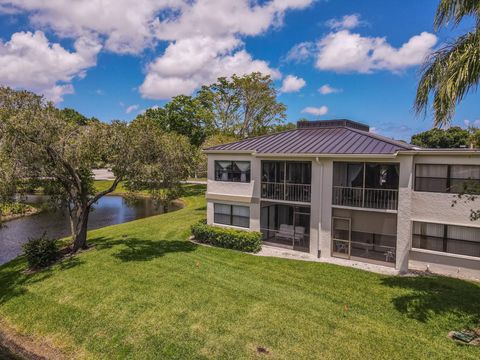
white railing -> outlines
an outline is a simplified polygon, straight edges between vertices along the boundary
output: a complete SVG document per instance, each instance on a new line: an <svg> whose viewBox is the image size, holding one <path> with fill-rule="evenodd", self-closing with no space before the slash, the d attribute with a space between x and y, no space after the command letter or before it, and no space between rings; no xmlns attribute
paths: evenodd
<svg viewBox="0 0 480 360"><path fill-rule="evenodd" d="M397 210L398 206L398 190L392 189L383 189L350 187L333 186L333 205L378 209L391 210Z"/></svg>
<svg viewBox="0 0 480 360"><path fill-rule="evenodd" d="M300 202L311 202L311 185L305 184L278 183L274 182L262 182L261 187L261 197L266 199L277 200Z"/></svg>

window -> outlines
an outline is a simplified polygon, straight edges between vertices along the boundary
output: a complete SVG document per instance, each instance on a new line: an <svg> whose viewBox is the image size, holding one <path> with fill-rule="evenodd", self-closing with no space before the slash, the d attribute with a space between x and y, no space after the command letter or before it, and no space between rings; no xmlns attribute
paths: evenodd
<svg viewBox="0 0 480 360"><path fill-rule="evenodd" d="M249 161L215 161L215 180L218 181L244 182L250 182L250 177L251 173L250 170L251 166Z"/></svg>
<svg viewBox="0 0 480 360"><path fill-rule="evenodd" d="M480 228L450 225L438 224L419 222L414 222L413 229L412 248L423 249L448 253L480 257Z"/></svg>
<svg viewBox="0 0 480 360"><path fill-rule="evenodd" d="M214 222L218 224L222 224L235 226L240 227L249 228L250 210L248 206L241 206L224 204L214 203Z"/></svg>
<svg viewBox="0 0 480 360"><path fill-rule="evenodd" d="M415 174L415 191L435 192L444 193L480 193L480 166L476 165L457 165L435 164L417 164Z"/></svg>

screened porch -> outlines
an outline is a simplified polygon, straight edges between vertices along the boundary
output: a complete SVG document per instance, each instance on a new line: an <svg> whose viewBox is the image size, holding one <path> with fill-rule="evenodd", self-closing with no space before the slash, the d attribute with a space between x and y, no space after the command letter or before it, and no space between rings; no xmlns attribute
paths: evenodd
<svg viewBox="0 0 480 360"><path fill-rule="evenodd" d="M283 204L277 204L269 202L261 202L261 213L260 224L264 242L276 246L302 251L308 252L310 244L310 207L298 206L294 206Z"/></svg>

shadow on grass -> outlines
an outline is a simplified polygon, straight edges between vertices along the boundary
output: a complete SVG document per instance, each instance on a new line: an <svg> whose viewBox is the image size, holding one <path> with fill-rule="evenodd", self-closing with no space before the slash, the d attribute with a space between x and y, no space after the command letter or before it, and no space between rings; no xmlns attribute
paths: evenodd
<svg viewBox="0 0 480 360"><path fill-rule="evenodd" d="M118 259L125 262L134 261L149 261L159 257L161 257L168 253L183 252L189 252L194 251L197 247L197 245L188 241L174 240L144 240L136 238L130 238L113 240L102 238L96 238L91 240L95 243L98 250L116 247L120 249L112 255Z"/></svg>
<svg viewBox="0 0 480 360"><path fill-rule="evenodd" d="M22 257L19 257L1 266L0 269L0 304L6 302L12 298L26 293L25 286L30 285L45 280L51 276L51 271L47 269L47 270L40 271L34 274L29 274L23 273L26 267L25 262Z"/></svg>
<svg viewBox="0 0 480 360"><path fill-rule="evenodd" d="M67 270L77 266L84 262L76 256L71 257L67 259L62 259L55 263L50 267L36 271L31 273L27 272L27 265L24 256L20 256L15 259L7 263L0 266L0 305L12 298L25 294L27 286L40 282L51 277L54 271L53 268L58 267L62 270Z"/></svg>
<svg viewBox="0 0 480 360"><path fill-rule="evenodd" d="M430 317L437 315L449 314L469 323L472 325L476 325L480 323L480 284L461 280L438 276L421 276L417 277L390 277L382 280L383 284L390 287L395 287L410 290L409 293L395 298L393 303L397 310L411 318L424 322L428 321Z"/></svg>

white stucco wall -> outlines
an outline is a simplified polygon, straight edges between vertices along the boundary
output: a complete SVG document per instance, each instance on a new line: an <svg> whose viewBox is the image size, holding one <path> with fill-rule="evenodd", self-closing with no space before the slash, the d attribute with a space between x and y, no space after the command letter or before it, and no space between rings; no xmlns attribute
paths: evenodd
<svg viewBox="0 0 480 360"><path fill-rule="evenodd" d="M208 169L207 190L206 194L207 200L207 224L214 224L214 202L225 204L248 206L250 209L250 226L249 230L260 231L260 205L259 201L260 189L261 163L257 158L247 154L242 155L222 154L208 154ZM215 160L226 160L251 161L251 183L230 182L215 181Z"/></svg>
<svg viewBox="0 0 480 360"><path fill-rule="evenodd" d="M410 224L416 221L474 227L480 227L480 221L471 222L470 217L471 209L480 209L480 201L478 198L475 202L461 200L454 194L414 191L414 184L413 183L410 192L411 203L410 206ZM414 263L415 267L428 266L432 271L436 271L441 266L453 267L457 268L464 267L469 269L480 270L480 259L471 257L437 252L418 249L411 249L409 258ZM418 155L414 157L414 164L437 164L480 165L480 157L472 155L458 156L450 156ZM410 225L409 234L411 239L412 230ZM412 173L412 177L414 177L414 167ZM457 202L452 206L455 200Z"/></svg>
<svg viewBox="0 0 480 360"><path fill-rule="evenodd" d="M213 203L217 202L229 204L236 204L250 207L250 230L260 230L260 224L261 160L291 160L312 161L311 223L310 228L310 253L317 256L320 250L321 257L331 257L332 192L333 172L333 161L360 162L398 163L400 167L399 180L399 203L397 217L397 250L395 267L401 272L407 272L411 258L417 262L447 264L454 266L459 266L463 263L470 268L476 268L480 262L480 259L462 259L461 257L415 250L411 250L412 226L413 221L435 222L446 224L480 227L480 221L473 223L469 220L470 208L480 208L480 199L475 203L467 203L460 201L453 207L451 205L456 196L449 194L418 192L414 191L414 174L415 164L480 164L480 157L472 155L443 156L410 154L400 154L394 158L328 158L320 157L298 158L259 157L247 154L208 154L207 214L207 220L209 224L213 224ZM238 183L214 181L214 160L245 160L251 162L251 183Z"/></svg>

